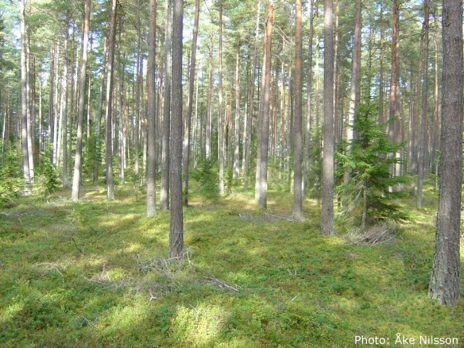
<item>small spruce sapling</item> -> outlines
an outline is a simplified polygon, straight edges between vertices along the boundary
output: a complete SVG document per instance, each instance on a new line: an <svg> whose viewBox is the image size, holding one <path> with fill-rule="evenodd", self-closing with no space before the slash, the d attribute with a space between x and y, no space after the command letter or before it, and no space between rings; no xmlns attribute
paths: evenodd
<svg viewBox="0 0 464 348"><path fill-rule="evenodd" d="M347 214L358 216L361 212L361 228L364 229L368 220L373 221L390 218L396 220L405 219L406 215L400 211L398 205L394 204L393 200L404 196L404 192L391 189L411 180L408 176L392 176L390 168L401 160L390 155L399 151L404 147L405 143L392 143L389 139L388 135L384 132L385 124L378 124L374 116L377 111L377 106L373 105L360 104L356 112L353 128L357 137L351 141L345 153L340 152L336 154L339 165L338 172L341 176L347 167L351 174L349 182L340 184L337 189L338 193L344 196L348 204Z"/></svg>

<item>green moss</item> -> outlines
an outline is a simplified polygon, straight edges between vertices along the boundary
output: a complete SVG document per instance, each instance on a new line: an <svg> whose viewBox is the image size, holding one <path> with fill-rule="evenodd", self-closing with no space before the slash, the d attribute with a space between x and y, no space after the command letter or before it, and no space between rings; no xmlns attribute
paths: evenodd
<svg viewBox="0 0 464 348"><path fill-rule="evenodd" d="M185 245L189 251L188 258L181 264L162 263L167 255L169 212L160 212L152 219L145 218L145 201L140 197L133 199L133 189L118 188L116 202L105 201L101 189L85 187L83 200L76 204L64 198L66 193L60 192L49 202L37 199L18 199L15 206L0 214L0 327L0 346L11 347L29 346L104 347L311 347L353 346L355 335L386 337L394 342L397 333L417 338L422 335L441 337L458 337L463 343L464 300L453 308L437 306L426 298L433 253L434 233L434 207L431 203L423 211L416 211L412 200L404 199L400 205L413 219L400 225L401 232L393 242L371 246L346 245L340 237L323 238L319 232L319 208L313 200L305 200L305 223L295 223L285 220L270 220L254 205L251 192L235 193L203 205L202 196L191 195L191 206L185 209ZM292 197L286 192L269 192L269 210L271 215L290 216ZM435 193L428 190L425 195L431 199Z"/></svg>

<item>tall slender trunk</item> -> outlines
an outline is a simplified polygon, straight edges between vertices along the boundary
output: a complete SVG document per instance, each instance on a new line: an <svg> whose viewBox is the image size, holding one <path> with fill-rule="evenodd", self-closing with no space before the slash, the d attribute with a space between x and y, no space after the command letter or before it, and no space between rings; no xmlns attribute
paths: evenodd
<svg viewBox="0 0 464 348"><path fill-rule="evenodd" d="M261 0L259 0L257 8L257 13L255 35L254 47L253 58L253 62L251 74L251 78L249 90L249 101L247 121L247 129L246 146L244 150L245 154L244 177L244 190L248 190L249 174L249 166L251 150L251 146L253 129L253 122L252 122L254 111L254 93L256 76L257 56L257 51L259 30L260 14L261 4Z"/></svg>
<svg viewBox="0 0 464 348"><path fill-rule="evenodd" d="M239 149L240 119L240 36L238 39L236 51L236 60L235 83L235 113L234 136L234 149L233 172L233 178L234 180L238 179L239 173Z"/></svg>
<svg viewBox="0 0 464 348"><path fill-rule="evenodd" d="M113 87L115 43L117 19L118 1L116 0L112 0L111 24L110 29L109 40L108 64L107 69L107 82L106 105L106 144L105 153L106 173L107 195L107 200L114 200L114 185L112 161L113 153L113 146L112 142L113 136Z"/></svg>
<svg viewBox="0 0 464 348"><path fill-rule="evenodd" d="M426 167L427 146L426 142L427 124L427 110L428 78L428 52L429 42L428 38L429 26L429 4L428 0L424 0L424 13L425 13L423 26L424 38L424 47L423 64L424 68L422 84L421 126L421 131L418 158L418 168L416 206L418 209L422 209L422 198L423 180L425 179Z"/></svg>
<svg viewBox="0 0 464 348"><path fill-rule="evenodd" d="M435 249L429 292L429 297L442 304L451 305L458 303L460 293L460 231L462 168L462 132L463 110L463 61L462 0L443 0L443 53L442 106L441 135L440 180Z"/></svg>
<svg viewBox="0 0 464 348"><path fill-rule="evenodd" d="M293 209L293 218L300 221L303 219L302 194L302 130L302 77L303 73L302 60L302 4L301 0L295 0L296 7L295 44L295 111L294 140L294 186Z"/></svg>
<svg viewBox="0 0 464 348"><path fill-rule="evenodd" d="M257 168L255 190L255 198L258 202L259 206L263 208L267 208L267 170L268 158L269 136L269 113L271 58L273 21L273 0L266 0L265 42L264 43L265 47L263 61L263 70L264 76L262 96L260 110L259 120Z"/></svg>
<svg viewBox="0 0 464 348"><path fill-rule="evenodd" d="M324 139L323 150L323 161L322 165L323 169L321 200L322 200L321 225L321 230L323 235L330 235L334 233L334 214L333 210L334 182L334 152L333 97L333 21L332 17L333 5L333 0L324 0L324 114L323 135Z"/></svg>
<svg viewBox="0 0 464 348"><path fill-rule="evenodd" d="M174 0L173 30L172 43L172 64L173 68L172 73L172 114L170 147L171 153L170 169L171 181L171 199L170 222L169 247L169 254L170 258L180 258L183 250L183 218L182 195L182 133L182 109L183 105L182 98L182 46L183 24L183 0Z"/></svg>
<svg viewBox="0 0 464 348"><path fill-rule="evenodd" d="M83 36L79 77L79 90L78 113L77 125L76 144L76 149L73 178L71 198L73 201L77 201L79 197L82 162L82 150L83 124L84 102L85 80L87 61L87 57L88 39L91 7L91 0L86 0L85 4L83 28Z"/></svg>
<svg viewBox="0 0 464 348"><path fill-rule="evenodd" d="M67 45L69 37L69 20L66 25L64 43L64 62L63 71L62 86L61 109L60 107L61 113L60 119L62 120L62 127L64 127L64 131L62 133L62 150L63 154L62 169L63 173L62 174L63 188L66 189L68 188L68 174L67 151L67 101L67 94L68 78L67 80L68 72L68 63Z"/></svg>
<svg viewBox="0 0 464 348"><path fill-rule="evenodd" d="M205 146L206 152L206 159L209 160L211 159L211 136L212 132L211 128L212 128L211 124L212 120L212 83L213 85L212 76L212 70L213 48L213 33L210 31L209 53L208 66L208 84L207 107L206 130L206 142Z"/></svg>
<svg viewBox="0 0 464 348"><path fill-rule="evenodd" d="M155 98L156 94L155 78L156 60L155 62L156 54L156 0L150 0L149 5L149 10L150 17L149 26L149 40L147 69L148 99L148 152L147 175L147 217L153 217L156 213L156 144L155 140L156 102Z"/></svg>
<svg viewBox="0 0 464 348"><path fill-rule="evenodd" d="M223 4L222 0L221 0L219 6L219 73L218 108L218 151L219 173L219 193L223 194L225 190L224 185L224 126L223 103L223 27Z"/></svg>
<svg viewBox="0 0 464 348"><path fill-rule="evenodd" d="M190 146L191 121L192 117L193 101L194 87L196 63L196 57L197 43L199 20L200 4L200 0L195 0L195 18L193 36L192 50L190 67L189 80L188 100L186 116L186 129L184 130L183 153L183 174L184 178L183 189L183 205L188 207L188 191L189 169Z"/></svg>
<svg viewBox="0 0 464 348"><path fill-rule="evenodd" d="M29 164L28 143L28 133L27 129L28 121L28 106L27 83L27 57L26 59L27 51L25 15L25 0L20 0L20 20L21 42L21 139L22 161L24 184L24 194L29 196L32 192L32 190Z"/></svg>
<svg viewBox="0 0 464 348"><path fill-rule="evenodd" d="M380 32L379 55L379 110L378 123L380 124L384 122L384 83L383 60L383 40L384 36L383 25L383 3L380 6L380 16L379 21Z"/></svg>
<svg viewBox="0 0 464 348"><path fill-rule="evenodd" d="M433 36L434 48L434 83L433 106L433 120L432 133L431 164L437 169L438 167L438 162L436 158L439 145L439 123L439 105L438 98L439 92L438 69L438 48L436 35ZM434 168L431 169L434 170ZM438 174L438 172L435 173Z"/></svg>
<svg viewBox="0 0 464 348"><path fill-rule="evenodd" d="M354 44L353 47L351 76L350 99L346 131L347 150L346 150L348 154L351 150L351 144L356 135L355 136L353 125L355 121L355 112L360 101L361 64L361 42L362 20L362 0L356 0L356 16L353 40ZM347 185L351 177L351 172L349 168L346 168L344 174L344 184ZM347 207L346 197L342 201L343 208L346 209Z"/></svg>
<svg viewBox="0 0 464 348"><path fill-rule="evenodd" d="M160 210L164 211L169 209L169 201L170 179L169 175L170 161L170 129L171 107L171 77L172 71L171 42L172 36L171 32L172 6L172 0L165 0L165 57L164 100L163 123L162 145L161 164Z"/></svg>
<svg viewBox="0 0 464 348"><path fill-rule="evenodd" d="M104 41L104 45L102 61L102 70L100 79L101 79L99 94L99 106L98 111L96 131L96 135L95 154L94 153L95 160L93 172L93 182L96 182L98 179L98 174L100 162L99 157L100 131L101 133L101 123L103 107L104 95L105 75L106 71L107 49L107 39L105 36ZM71 96L73 94L71 91Z"/></svg>

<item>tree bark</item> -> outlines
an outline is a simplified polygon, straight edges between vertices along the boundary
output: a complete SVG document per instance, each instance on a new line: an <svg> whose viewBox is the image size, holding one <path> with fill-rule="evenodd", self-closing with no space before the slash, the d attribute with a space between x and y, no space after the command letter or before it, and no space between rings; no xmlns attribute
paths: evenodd
<svg viewBox="0 0 464 348"><path fill-rule="evenodd" d="M223 103L223 27L223 4L222 0L221 0L219 7L219 77L218 104L218 151L219 173L219 193L223 195L225 191L224 182L224 126Z"/></svg>
<svg viewBox="0 0 464 348"><path fill-rule="evenodd" d="M183 188L184 193L183 196L183 205L188 207L188 190L189 176L190 142L191 124L193 105L194 86L196 65L196 55L200 8L200 1L196 0L195 5L195 15L193 35L192 49L189 78L189 85L187 110L186 115L186 129L184 130L183 153L183 181L184 179Z"/></svg>
<svg viewBox="0 0 464 348"><path fill-rule="evenodd" d="M169 201L170 179L169 175L170 161L170 129L171 107L171 75L172 71L171 42L172 36L171 32L172 4L171 0L165 0L165 58L164 99L163 122L162 147L161 162L161 176L160 199L160 208L163 212L169 209Z"/></svg>
<svg viewBox="0 0 464 348"><path fill-rule="evenodd" d="M147 69L148 79L147 77L148 89L148 153L147 176L147 218L153 217L156 213L156 144L155 140L156 134L155 126L156 118L156 96L155 75L156 63L155 59L156 55L156 0L149 0L149 13L150 17L149 22L149 40Z"/></svg>
<svg viewBox="0 0 464 348"><path fill-rule="evenodd" d="M429 292L429 297L442 304L451 305L456 304L460 295L460 224L461 202L462 164L463 79L462 75L463 63L462 0L443 0L443 59L441 139L440 180L435 249Z"/></svg>
<svg viewBox="0 0 464 348"><path fill-rule="evenodd" d="M296 8L295 43L295 111L294 140L294 185L293 208L293 218L301 222L303 220L302 193L302 77L303 73L302 64L302 4L301 0L295 0Z"/></svg>
<svg viewBox="0 0 464 348"><path fill-rule="evenodd" d="M62 127L64 127L64 132L62 132L62 138L63 136L62 145L63 158L62 167L62 174L63 188L66 189L68 188L68 175L67 146L68 148L67 139L67 90L68 82L67 78L68 74L68 63L67 44L69 37L69 20L67 20L65 32L64 43L64 60L65 60L63 69L62 88L61 108L62 116L59 118L62 119Z"/></svg>
<svg viewBox="0 0 464 348"><path fill-rule="evenodd" d="M351 150L351 143L355 137L353 125L355 120L355 113L360 101L361 66L361 42L362 20L362 0L356 0L356 16L354 34L353 40L354 42L353 48L352 63L351 78L350 99L347 123L346 134L347 147L346 150L348 154ZM346 168L344 174L344 184L347 185L351 177L351 172L349 168ZM343 208L347 209L346 196L342 201Z"/></svg>
<svg viewBox="0 0 464 348"><path fill-rule="evenodd" d="M422 199L423 181L425 178L426 167L425 163L427 154L426 136L427 130L427 109L428 75L428 52L429 42L428 38L429 26L429 5L428 0L424 0L424 13L425 13L423 26L424 40L424 48L423 63L424 69L422 87L421 124L421 131L418 158L418 170L417 185L416 206L418 209L422 209Z"/></svg>
<svg viewBox="0 0 464 348"><path fill-rule="evenodd" d="M27 73L28 75L26 58L27 50L25 16L25 0L20 0L20 21L21 43L21 139L22 161L24 184L24 195L30 195L32 191L29 162L28 143L28 132L27 128L28 124L28 106L27 83Z"/></svg>
<svg viewBox="0 0 464 348"><path fill-rule="evenodd" d="M108 60L107 73L107 82L106 105L106 142L105 153L106 173L107 195L107 200L115 200L114 191L113 168L112 164L113 148L113 87L115 42L116 34L117 18L118 4L117 0L112 0L111 23L110 27Z"/></svg>
<svg viewBox="0 0 464 348"><path fill-rule="evenodd" d="M235 99L236 103L235 108L235 114L234 137L234 150L233 173L233 179L237 181L239 174L239 149L240 119L240 38L238 38L236 53L235 91Z"/></svg>
<svg viewBox="0 0 464 348"><path fill-rule="evenodd" d="M212 118L212 83L213 85L212 76L212 70L213 48L213 32L210 32L209 52L208 67L208 85L207 106L206 129L205 144L206 160L211 160L211 138L212 128L211 124Z"/></svg>
<svg viewBox="0 0 464 348"><path fill-rule="evenodd" d="M263 208L267 208L267 170L268 158L269 136L269 111L270 83L271 61L272 36L273 24L273 0L266 0L265 42L264 43L265 46L263 63L264 76L262 96L260 110L258 132L258 152L255 191L255 198L258 202L259 206Z"/></svg>
<svg viewBox="0 0 464 348"><path fill-rule="evenodd" d="M181 176L182 164L182 109L183 105L182 100L182 46L183 24L183 0L174 0L173 30L172 45L172 64L173 68L172 73L172 97L173 101L172 106L171 139L170 149L171 151L170 171L171 179L171 202L170 221L169 252L170 258L180 258L183 250L183 218L182 195L182 180Z"/></svg>
<svg viewBox="0 0 464 348"><path fill-rule="evenodd" d="M323 149L323 160L322 167L323 170L321 200L322 198L321 230L323 235L330 235L334 233L334 213L333 209L334 183L334 127L333 122L334 118L333 113L333 21L332 17L333 7L333 0L324 0L324 100Z"/></svg>
<svg viewBox="0 0 464 348"><path fill-rule="evenodd" d="M90 10L91 0L86 0L84 12L83 35L80 70L79 75L79 90L78 113L77 125L76 142L76 148L73 177L71 199L76 202L79 198L80 182L81 177L82 159L83 116L84 110L84 101L85 81L87 61L87 56L88 40L91 8Z"/></svg>

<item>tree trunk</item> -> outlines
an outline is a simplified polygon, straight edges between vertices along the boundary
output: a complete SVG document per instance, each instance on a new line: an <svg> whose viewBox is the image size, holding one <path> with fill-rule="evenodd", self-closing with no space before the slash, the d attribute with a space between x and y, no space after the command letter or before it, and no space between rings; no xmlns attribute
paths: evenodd
<svg viewBox="0 0 464 348"><path fill-rule="evenodd" d="M429 5L428 0L424 0L424 9L425 17L423 25L424 41L424 48L423 63L424 69L422 85L421 126L421 130L420 143L418 157L418 168L416 206L418 209L422 209L422 197L423 181L425 178L426 167L425 163L427 154L426 138L427 128L427 114L428 70L428 48L429 14Z"/></svg>
<svg viewBox="0 0 464 348"><path fill-rule="evenodd" d="M240 123L240 38L238 38L236 53L235 91L235 99L236 103L235 108L235 114L234 137L234 150L233 173L233 179L237 181L239 174L239 145Z"/></svg>
<svg viewBox="0 0 464 348"><path fill-rule="evenodd" d="M27 129L28 121L28 106L27 83L27 63L26 58L27 50L25 22L25 0L20 0L20 20L21 42L21 139L22 161L24 184L24 194L29 196L32 192L32 190L29 164L28 143L28 133Z"/></svg>
<svg viewBox="0 0 464 348"><path fill-rule="evenodd" d="M163 123L162 145L161 166L161 176L160 199L160 208L163 212L169 209L169 201L170 179L169 175L170 161L170 129L171 107L171 75L172 71L171 42L172 36L171 32L172 4L171 0L165 0L165 69L164 100Z"/></svg>
<svg viewBox="0 0 464 348"><path fill-rule="evenodd" d="M107 74L107 82L106 105L106 142L105 153L106 173L107 195L107 200L114 200L114 191L113 168L112 164L113 148L112 139L113 141L113 86L114 66L115 40L116 36L117 16L118 4L117 0L112 0L111 25L110 24L109 45L108 59Z"/></svg>
<svg viewBox="0 0 464 348"><path fill-rule="evenodd" d="M333 209L334 183L334 152L333 97L333 21L332 17L333 5L333 0L324 0L324 114L323 135L324 139L323 146L323 161L322 166L323 172L321 197L322 201L321 226L322 235L330 235L334 233L334 213Z"/></svg>
<svg viewBox="0 0 464 348"><path fill-rule="evenodd" d="M244 150L245 154L244 177L244 190L248 190L249 174L249 166L251 149L252 133L253 124L252 121L254 110L254 91L256 76L257 54L260 16L261 0L259 0L257 8L257 12L255 36L252 71L251 74L251 78L249 92L249 101L247 121L247 129L246 146Z"/></svg>
<svg viewBox="0 0 464 348"><path fill-rule="evenodd" d="M197 43L199 20L200 5L200 1L196 0L195 5L195 18L193 36L192 51L190 67L189 82L189 89L187 109L186 118L186 128L184 131L183 154L183 174L184 178L183 191L184 191L183 198L183 202L184 206L188 206L188 191L189 169L190 146L191 121L192 117L193 101L194 87L196 63L196 57Z"/></svg>
<svg viewBox="0 0 464 348"><path fill-rule="evenodd" d="M265 42L264 43L265 47L264 54L264 62L263 66L264 72L264 78L262 96L259 119L258 136L258 147L257 168L255 190L255 198L258 202L259 206L263 208L267 208L267 170L268 158L269 136L269 111L271 59L272 36L273 24L273 0L266 0Z"/></svg>
<svg viewBox="0 0 464 348"><path fill-rule="evenodd" d="M429 292L429 297L442 304L451 305L456 304L459 298L460 292L460 225L462 170L462 132L463 110L463 79L462 75L463 63L462 0L443 0L443 61L442 104L440 175L440 180L435 249Z"/></svg>
<svg viewBox="0 0 464 348"><path fill-rule="evenodd" d="M308 60L307 95L306 115L305 136L305 141L304 162L303 185L303 195L306 196L307 195L309 175L310 164L309 160L310 152L311 132L312 118L311 102L312 98L311 94L312 92L312 74L313 70L312 66L313 60L312 56L313 50L314 22L314 0L310 0L309 10L310 18L309 24L310 28L309 36L308 53Z"/></svg>
<svg viewBox="0 0 464 348"><path fill-rule="evenodd" d="M213 48L213 33L210 31L209 53L208 66L208 84L207 107L206 130L206 135L205 139L206 143L205 145L206 155L206 159L209 160L211 159L211 135L212 105L212 83L213 85L212 76L212 70Z"/></svg>
<svg viewBox="0 0 464 348"><path fill-rule="evenodd" d="M173 30L172 45L172 64L173 68L172 73L172 111L170 155L171 195L170 227L169 244L169 254L170 258L180 258L183 250L183 218L182 195L182 132L182 47L183 23L183 0L174 0Z"/></svg>
<svg viewBox="0 0 464 348"><path fill-rule="evenodd" d="M351 143L355 137L353 126L355 119L355 112L360 101L361 66L361 42L362 20L362 0L356 0L356 17L353 41L354 41L353 49L351 77L350 100L346 131L347 148L346 149L348 154L351 150ZM346 168L344 174L344 184L347 185L351 177L351 172L349 168ZM346 196L342 201L343 208L347 209Z"/></svg>
<svg viewBox="0 0 464 348"><path fill-rule="evenodd" d="M63 158L62 169L63 173L62 174L63 188L66 189L68 188L68 173L67 152L68 148L67 139L67 92L68 81L67 79L68 73L68 65L67 44L69 37L69 19L66 25L64 43L64 62L62 84L62 89L61 108L60 108L62 115L59 117L62 121L62 127L64 127L64 132L62 132L62 146Z"/></svg>
<svg viewBox="0 0 464 348"><path fill-rule="evenodd" d="M383 62L383 8L383 3L380 6L380 30L379 59L379 114L378 123L380 124L384 122L384 85Z"/></svg>
<svg viewBox="0 0 464 348"><path fill-rule="evenodd" d="M302 4L301 0L296 0L296 14L295 37L295 111L294 140L294 186L293 209L293 218L301 222L303 219L302 194L302 77L303 73L302 62L302 8L301 10Z"/></svg>
<svg viewBox="0 0 464 348"><path fill-rule="evenodd" d="M105 36L104 41L104 45L102 61L102 67L100 88L99 97L99 105L97 123L96 131L96 135L95 154L94 153L95 159L93 177L94 184L98 179L98 174L100 162L99 157L99 149L100 139L101 123L103 107L104 94L105 74L106 70L107 48L107 39ZM71 95L73 94L71 91Z"/></svg>
<svg viewBox="0 0 464 348"><path fill-rule="evenodd" d="M91 0L86 0L84 12L83 35L80 70L79 75L79 90L78 113L77 125L76 142L76 148L73 177L71 198L73 201L77 201L79 197L82 162L82 150L83 124L84 102L85 80L87 60L88 37L89 33L90 14L91 10L90 8Z"/></svg>
<svg viewBox="0 0 464 348"><path fill-rule="evenodd" d="M219 173L219 193L223 195L225 191L224 182L224 126L223 103L223 27L222 29L223 23L223 4L222 0L221 0L219 6L219 77L218 104L218 151Z"/></svg>
<svg viewBox="0 0 464 348"><path fill-rule="evenodd" d="M149 40L147 69L148 97L148 154L147 177L147 218L153 217L156 213L156 145L155 138L156 104L155 95L156 97L155 74L156 64L155 60L156 54L156 0L149 0L149 13L150 17L149 30Z"/></svg>

